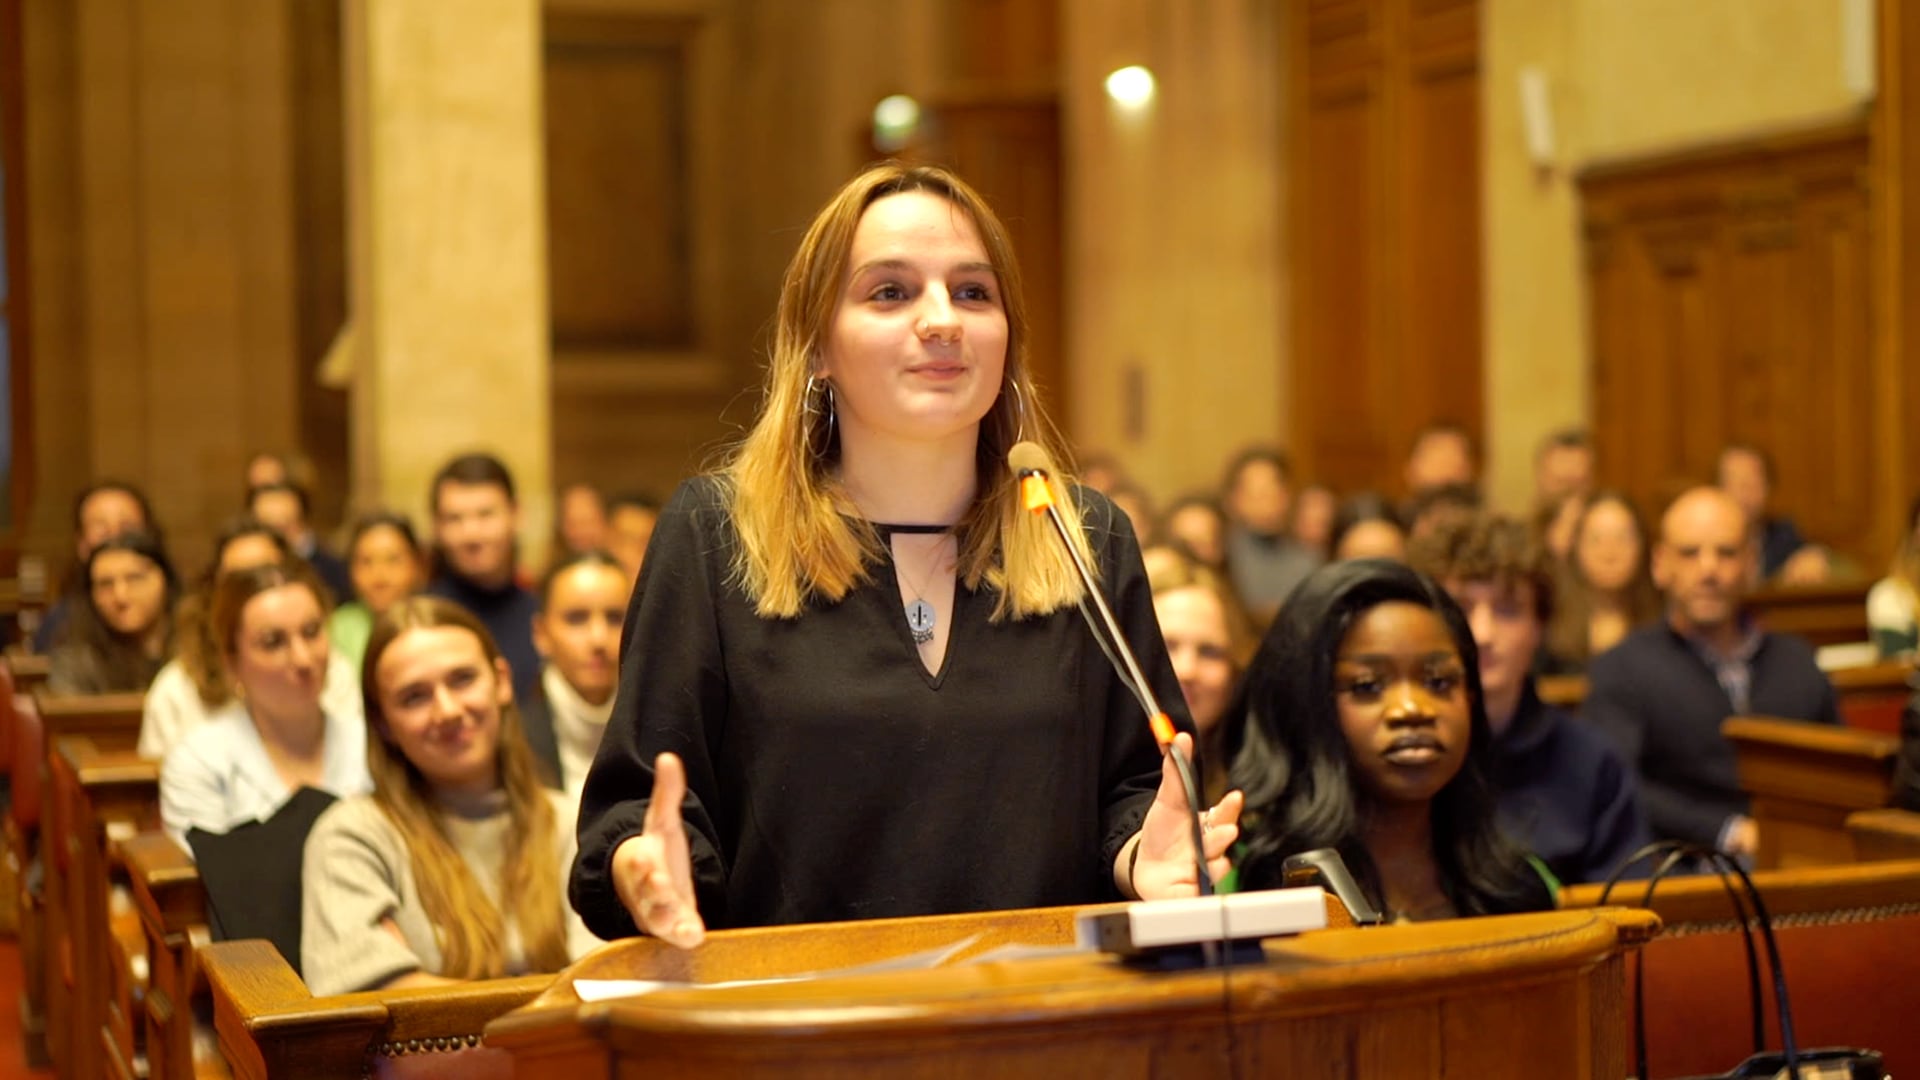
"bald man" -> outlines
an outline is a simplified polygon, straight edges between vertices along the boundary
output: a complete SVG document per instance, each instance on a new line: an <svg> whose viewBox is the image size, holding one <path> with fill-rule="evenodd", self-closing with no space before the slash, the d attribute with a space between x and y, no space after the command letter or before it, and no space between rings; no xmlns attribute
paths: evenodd
<svg viewBox="0 0 1920 1080"><path fill-rule="evenodd" d="M1800 637L1763 632L1743 606L1758 557L1756 536L1741 505L1717 488L1701 487L1682 494L1665 511L1653 555L1653 576L1667 599L1664 620L1636 630L1612 650L1592 660L1584 716L1612 739L1641 774L1641 797L1656 836L1715 846L1736 855L1751 856L1758 845L1746 798L1739 787L1734 752L1718 730L1727 716L1752 714L1830 724L1839 723L1833 689L1814 662L1813 649Z"/></svg>

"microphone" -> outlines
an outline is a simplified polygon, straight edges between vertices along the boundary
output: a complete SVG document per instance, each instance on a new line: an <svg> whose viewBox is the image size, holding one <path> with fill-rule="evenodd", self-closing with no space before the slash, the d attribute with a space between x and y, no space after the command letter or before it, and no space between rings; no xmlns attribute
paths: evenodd
<svg viewBox="0 0 1920 1080"><path fill-rule="evenodd" d="M1029 440L1014 444L1008 454L1008 466L1020 480L1022 504L1026 510L1046 517L1070 559L1093 611L1085 601L1079 606L1084 620L1121 680L1145 710L1156 742L1172 760L1188 801L1199 896L1212 896L1215 890L1206 865L1200 791L1189 759L1174 743L1175 727L1166 712L1161 708L1135 656L1121 632L1113 613L1055 503L1051 485L1055 470L1051 458L1043 448Z"/></svg>

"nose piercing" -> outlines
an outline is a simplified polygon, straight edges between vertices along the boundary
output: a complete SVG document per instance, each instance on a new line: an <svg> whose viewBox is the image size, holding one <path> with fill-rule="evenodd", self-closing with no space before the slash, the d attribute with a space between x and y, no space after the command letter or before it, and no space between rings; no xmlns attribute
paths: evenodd
<svg viewBox="0 0 1920 1080"><path fill-rule="evenodd" d="M916 333L923 338L929 336L931 332L931 327L928 320L922 318L916 325Z"/></svg>

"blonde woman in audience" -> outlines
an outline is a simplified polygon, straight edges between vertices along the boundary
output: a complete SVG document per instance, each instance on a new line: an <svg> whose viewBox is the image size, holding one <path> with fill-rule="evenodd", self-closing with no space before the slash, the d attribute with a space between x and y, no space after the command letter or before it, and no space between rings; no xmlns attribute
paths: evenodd
<svg viewBox="0 0 1920 1080"><path fill-rule="evenodd" d="M334 649L351 669L358 670L374 620L398 601L421 590L426 579L426 560L411 524L404 516L388 511L374 511L355 520L347 550L348 569L356 599L335 608L328 627Z"/></svg>
<svg viewBox="0 0 1920 1080"><path fill-rule="evenodd" d="M1228 718L1229 707L1255 643L1233 591L1215 571L1173 549L1162 547L1143 552L1157 619L1185 701L1198 733L1197 749L1205 800L1210 804L1223 798L1229 789L1228 774L1232 756L1238 746L1242 717ZM1156 552L1166 552L1166 557L1154 558Z"/></svg>
<svg viewBox="0 0 1920 1080"><path fill-rule="evenodd" d="M545 662L538 685L521 709L525 735L538 764L543 782L577 797L605 730L618 678L618 654L621 630L631 585L620 562L606 552L592 551L568 556L549 570L540 587L541 612L533 618L534 644Z"/></svg>
<svg viewBox="0 0 1920 1080"><path fill-rule="evenodd" d="M1909 511L1907 529L1897 550L1888 575L1873 586L1867 595L1867 615L1873 638L1882 656L1890 658L1913 652L1920 643L1920 498L1916 498Z"/></svg>
<svg viewBox="0 0 1920 1080"><path fill-rule="evenodd" d="M1591 497L1574 530L1572 548L1548 640L1547 654L1540 669L1552 673L1584 672L1588 661L1618 644L1631 630L1658 617L1663 607L1651 576L1648 533L1636 508L1623 494L1604 490Z"/></svg>
<svg viewBox="0 0 1920 1080"><path fill-rule="evenodd" d="M184 844L191 829L222 835L245 823L268 820L304 786L343 797L368 790L365 726L358 711L329 711L321 701L329 658L325 587L306 563L287 559L222 575L213 591L208 620L210 637L235 700L189 732L166 756L160 774L161 816L167 831Z"/></svg>
<svg viewBox="0 0 1920 1080"><path fill-rule="evenodd" d="M249 516L231 520L216 539L214 558L193 591L178 605L175 621L175 655L155 677L145 697L137 749L140 756L159 761L191 731L234 700L233 690L208 620L211 598L220 577L243 569L274 564L294 558L281 535ZM352 668L336 655L330 655L322 701L329 712L354 713L359 709L358 679Z"/></svg>
<svg viewBox="0 0 1920 1080"><path fill-rule="evenodd" d="M376 623L363 664L364 708L372 730L366 753L373 780L371 795L343 800L324 812L307 839L303 872L302 972L310 990L318 995L555 971L596 944L565 904L564 884L573 855L571 799L542 786L513 702L510 671L500 651L476 618L450 601L420 595L397 602Z"/></svg>
<svg viewBox="0 0 1920 1080"><path fill-rule="evenodd" d="M89 593L76 607L49 659L49 689L60 694L95 694L145 691L173 652L173 607L179 590L176 575L157 537L142 531L113 536L94 547L86 559L83 572Z"/></svg>

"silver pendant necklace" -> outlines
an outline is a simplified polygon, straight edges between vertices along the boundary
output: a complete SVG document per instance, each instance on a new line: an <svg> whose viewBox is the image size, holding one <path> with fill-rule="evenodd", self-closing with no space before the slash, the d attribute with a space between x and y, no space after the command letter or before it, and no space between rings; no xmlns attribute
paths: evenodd
<svg viewBox="0 0 1920 1080"><path fill-rule="evenodd" d="M899 577L914 593L913 599L904 605L904 614L911 638L916 645L925 645L933 641L938 620L938 611L924 596L925 588L906 574L904 565L896 554L894 564ZM951 531L947 526L899 526L882 526L889 533L924 535L945 535Z"/></svg>

